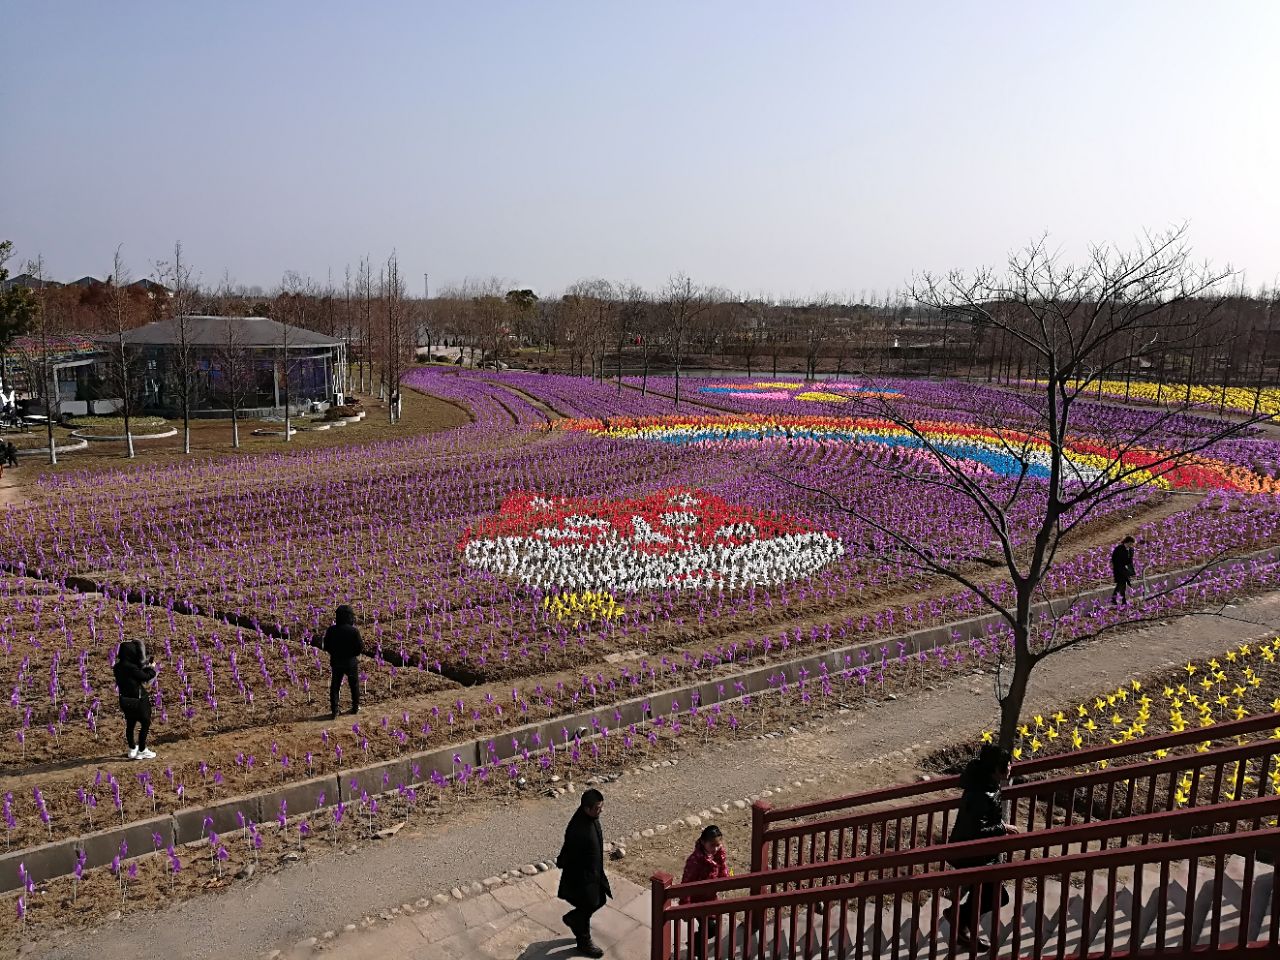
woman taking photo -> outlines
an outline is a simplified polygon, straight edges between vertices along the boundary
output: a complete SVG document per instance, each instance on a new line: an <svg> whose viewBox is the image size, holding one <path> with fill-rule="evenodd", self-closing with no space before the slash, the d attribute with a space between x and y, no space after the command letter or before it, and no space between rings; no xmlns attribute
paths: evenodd
<svg viewBox="0 0 1280 960"><path fill-rule="evenodd" d="M157 755L146 746L152 711L151 695L146 686L156 677L156 671L150 662L145 661L141 644L136 639L121 643L112 669L119 694L119 702L126 724L125 728L129 759L154 759ZM135 742L135 727L139 728Z"/></svg>

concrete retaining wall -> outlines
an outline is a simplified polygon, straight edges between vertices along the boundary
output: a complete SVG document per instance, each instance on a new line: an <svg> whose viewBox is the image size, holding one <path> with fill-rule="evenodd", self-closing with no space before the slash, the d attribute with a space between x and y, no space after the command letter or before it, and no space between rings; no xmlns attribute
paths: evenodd
<svg viewBox="0 0 1280 960"><path fill-rule="evenodd" d="M237 814L259 823L277 818L283 800L290 818L336 805L358 801L363 792L371 796L430 781L433 771L450 778L465 763L477 768L488 761L490 741L499 760L520 756L526 747L533 755L564 741L564 729L572 740L575 731L585 727L584 742L594 736L593 720L612 730L669 712L673 700L686 710L697 692L700 704L729 703L774 689L781 676L790 684L798 680L801 669L816 677L824 664L830 673L861 665L861 652L868 651L876 663L880 647L887 646L893 660L901 643L908 655L954 644L967 644L1001 621L999 615L991 614L950 624L926 628L903 635L863 642L787 661L771 663L736 674L665 689L575 714L551 718L496 735L298 782L196 808L0 855L0 894L18 888L18 865L21 861L36 882L71 873L81 849L87 854L86 869L108 865L126 842L129 858L155 853L153 834L159 833L166 843L191 843L205 837L204 819L210 816L215 832L226 833L239 828ZM1209 566L1206 572L1236 564L1273 565L1280 557L1280 546ZM1111 591L1104 587L1080 595L1074 602L1104 603ZM1194 569L1160 575L1153 583L1189 576ZM1051 601L1057 610L1066 607L1072 600ZM1048 605L1041 603L1035 609L1042 613Z"/></svg>

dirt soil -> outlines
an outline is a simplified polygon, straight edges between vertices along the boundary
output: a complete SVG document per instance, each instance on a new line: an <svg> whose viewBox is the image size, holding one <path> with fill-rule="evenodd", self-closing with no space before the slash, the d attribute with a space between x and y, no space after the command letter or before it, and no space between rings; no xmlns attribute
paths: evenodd
<svg viewBox="0 0 1280 960"><path fill-rule="evenodd" d="M117 880L95 880L91 909L60 907L71 895L64 882L50 885L37 927L21 935L10 908L3 913L4 945L37 957L136 960L140 943L149 955L197 958L256 957L406 902L555 855L576 794L553 798L528 792L489 802L467 801L416 813L393 839L367 842L344 836L340 844L314 843L292 864L279 849L264 855L251 881L231 881L241 862L232 860L219 880L210 865L192 889L206 895L159 907L168 898L161 880L129 893L121 912ZM712 816L725 832L734 871L746 869L750 810L733 802L779 787L787 788L771 801L786 804L915 779L926 756L948 746L970 744L996 719L990 674L970 674L914 696L882 701L865 709L830 715L776 737L700 746L693 737L676 741L668 758L677 762L651 771L628 772L606 786L605 837L617 839L718 805L729 812ZM1064 652L1043 663L1034 676L1028 704L1045 713L1111 690L1128 678L1156 675L1188 660L1218 655L1241 643L1274 636L1280 625L1280 592L1139 630ZM657 868L678 874L694 838L687 828L628 843L626 857L608 867L641 883Z"/></svg>

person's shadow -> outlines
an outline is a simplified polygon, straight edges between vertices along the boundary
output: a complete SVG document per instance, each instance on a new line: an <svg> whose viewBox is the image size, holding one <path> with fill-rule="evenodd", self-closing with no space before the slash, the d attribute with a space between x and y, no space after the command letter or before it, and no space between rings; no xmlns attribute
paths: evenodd
<svg viewBox="0 0 1280 960"><path fill-rule="evenodd" d="M578 956L575 938L567 937L532 943L518 956L517 960L562 960L566 958Z"/></svg>

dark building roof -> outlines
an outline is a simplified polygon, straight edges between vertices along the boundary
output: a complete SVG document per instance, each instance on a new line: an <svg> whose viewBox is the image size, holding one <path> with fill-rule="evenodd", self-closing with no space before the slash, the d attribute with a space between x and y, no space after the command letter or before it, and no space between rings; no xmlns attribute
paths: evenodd
<svg viewBox="0 0 1280 960"><path fill-rule="evenodd" d="M187 342L197 346L224 346L228 340L227 323L234 325L237 347L280 347L287 336L289 348L323 347L338 346L341 341L309 330L261 317L248 317L188 316ZM153 322L125 333L124 342L137 346L150 345L174 345L180 341L177 318Z"/></svg>
<svg viewBox="0 0 1280 960"><path fill-rule="evenodd" d="M147 278L142 278L127 285L127 289L136 290L152 294L171 293L170 289L157 282Z"/></svg>
<svg viewBox="0 0 1280 960"><path fill-rule="evenodd" d="M69 283L68 286L79 287L91 287L104 285L104 282L92 276L85 276Z"/></svg>
<svg viewBox="0 0 1280 960"><path fill-rule="evenodd" d="M41 280L28 273L23 273L0 282L0 290L7 290L19 287L24 287L30 289L54 289L63 286L59 282L46 279Z"/></svg>

